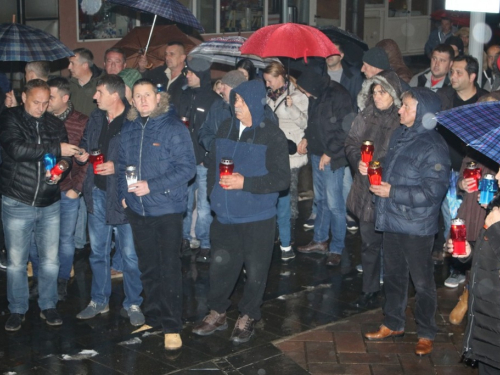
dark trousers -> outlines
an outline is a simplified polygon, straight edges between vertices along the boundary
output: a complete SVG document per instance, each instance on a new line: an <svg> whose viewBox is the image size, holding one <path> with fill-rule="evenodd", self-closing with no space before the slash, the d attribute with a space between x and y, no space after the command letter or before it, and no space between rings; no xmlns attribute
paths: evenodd
<svg viewBox="0 0 500 375"><path fill-rule="evenodd" d="M210 267L210 289L208 301L210 308L220 313L225 312L231 304L230 297L244 265L246 272L246 279L243 296L238 305L239 310L241 315L247 315L251 318L257 320L261 318L260 308L267 281L268 273L272 256L276 221L275 217L262 221L240 224L221 224L216 217L212 223L210 235L212 243L212 261Z"/></svg>
<svg viewBox="0 0 500 375"><path fill-rule="evenodd" d="M436 288L433 271L434 266L431 255L433 246L434 236L418 236L385 232L383 236L384 288L386 300L384 308L384 325L390 329L396 331L404 330L405 324L405 311L407 306L409 277L412 279L416 292L414 313L417 324L417 333L419 338L434 339L437 331L435 320L435 314L437 306Z"/></svg>
<svg viewBox="0 0 500 375"><path fill-rule="evenodd" d="M164 333L179 333L182 329L182 284L181 261L179 255L182 239L182 214L171 214L155 217L140 216L127 207L126 212L131 226L135 245L144 293L143 311L147 324L153 327L162 327Z"/></svg>
<svg viewBox="0 0 500 375"><path fill-rule="evenodd" d="M500 375L500 369L497 368L489 365L482 362L478 362L478 371L479 375Z"/></svg>
<svg viewBox="0 0 500 375"><path fill-rule="evenodd" d="M360 231L362 242L361 260L363 269L363 281L362 292L367 293L378 292L380 289L381 253L382 244L383 240L383 236L382 232L375 231L374 223L370 222L360 222Z"/></svg>

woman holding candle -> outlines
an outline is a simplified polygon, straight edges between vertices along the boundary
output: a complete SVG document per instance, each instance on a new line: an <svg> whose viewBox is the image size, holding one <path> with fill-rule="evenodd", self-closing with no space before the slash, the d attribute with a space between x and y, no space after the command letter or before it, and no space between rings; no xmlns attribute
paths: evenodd
<svg viewBox="0 0 500 375"><path fill-rule="evenodd" d="M297 145L304 136L304 131L307 126L309 100L305 94L298 90L292 77L287 76L285 69L281 63L277 62L272 62L263 70L263 76L268 90L266 99L267 103L279 119L279 126L287 138L289 143L289 150L291 142ZM289 156L291 172L291 180L290 187L287 191L281 192L279 197L277 219L283 260L293 259L295 255L291 247L295 223L298 216L298 175L300 167L307 163L307 155L298 154L296 148Z"/></svg>
<svg viewBox="0 0 500 375"><path fill-rule="evenodd" d="M369 190L370 183L367 175L368 163L362 161L362 154L361 149L366 141L371 141L373 145L373 153L372 160L380 162L386 154L389 141L393 131L400 126L398 111L400 105L401 85L398 77L395 72L384 71L364 82L358 98L358 105L360 112L355 119L345 143L345 151L351 167L356 170L352 187L347 200L347 208L360 220L360 230L362 241L362 251L361 256L363 271L363 293L354 304L359 307L365 307L377 301L380 288L381 255L382 233L374 231L374 206L371 192Z"/></svg>
<svg viewBox="0 0 500 375"><path fill-rule="evenodd" d="M463 354L465 358L479 362L479 375L494 374L500 374L500 361L497 350L500 346L500 337L498 333L500 326L500 275L500 211L499 207L494 207L486 217L483 228L478 236L474 248L474 254L472 255L470 244L466 242L466 255L459 255L453 254L454 250L453 241L447 240L448 252L465 263L472 256L472 266L469 287L468 310L468 321L463 344ZM500 182L500 169L495 178Z"/></svg>

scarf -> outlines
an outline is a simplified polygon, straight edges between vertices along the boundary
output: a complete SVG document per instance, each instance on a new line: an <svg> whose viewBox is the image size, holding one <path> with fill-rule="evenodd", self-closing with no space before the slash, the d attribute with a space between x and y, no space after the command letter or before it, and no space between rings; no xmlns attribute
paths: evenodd
<svg viewBox="0 0 500 375"><path fill-rule="evenodd" d="M288 90L289 82L290 81L286 80L284 86L274 91L269 88L267 94L268 97L274 101L277 101L280 96L281 96Z"/></svg>

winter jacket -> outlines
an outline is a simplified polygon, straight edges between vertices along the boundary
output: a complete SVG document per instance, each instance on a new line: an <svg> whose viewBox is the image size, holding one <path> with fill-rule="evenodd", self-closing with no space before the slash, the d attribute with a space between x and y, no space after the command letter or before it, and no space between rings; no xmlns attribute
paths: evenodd
<svg viewBox="0 0 500 375"><path fill-rule="evenodd" d="M426 87L430 89L435 92L442 87L449 86L451 83L448 75L445 76L445 78L438 82L435 86L431 86L431 78L432 74L430 69L426 70L413 76L409 84L412 87Z"/></svg>
<svg viewBox="0 0 500 375"><path fill-rule="evenodd" d="M77 78L70 78L69 82L70 84L71 100L73 104L75 110L82 113L87 116L90 116L91 112L97 108L97 106L93 98L96 92L97 83L99 76L95 73L90 80L85 85L81 86L79 83Z"/></svg>
<svg viewBox="0 0 500 375"><path fill-rule="evenodd" d="M279 126L287 138L296 144L300 142L304 136L304 131L307 126L307 113L309 102L309 100L305 94L298 90L294 84L290 83L289 86L289 93L285 92L275 101L268 97L267 98L267 103L279 119ZM307 155L301 155L297 152L294 154L289 156L291 168L299 168L307 163ZM291 107L287 107L285 102L287 95L291 96L293 103Z"/></svg>
<svg viewBox="0 0 500 375"><path fill-rule="evenodd" d="M368 176L361 175L358 168L361 157L361 147L364 140L371 140L374 145L374 152L373 159L383 162L388 149L389 141L394 130L400 127L400 119L398 113L401 103L400 99L401 91L400 82L395 72L384 71L368 80L366 80L358 97L360 112L355 119L345 142L345 152L351 168L355 172L350 192L347 201L347 206L350 212L363 222L374 222L374 208L373 195L369 190L369 183ZM371 93L372 84L379 84L393 97L394 103L389 109L382 111L375 107Z"/></svg>
<svg viewBox="0 0 500 375"><path fill-rule="evenodd" d="M88 120L87 116L74 110L71 110L64 121L65 128L68 134L69 143L73 145L79 146ZM83 188L83 182L86 176L87 164L81 165L75 162L72 167L71 171L69 173L60 183L60 190L64 192L73 189L82 192Z"/></svg>
<svg viewBox="0 0 500 375"><path fill-rule="evenodd" d="M125 199L128 207L136 213L142 216L161 216L167 214L186 212L187 203L187 183L196 175L196 166L192 142L185 126L179 119L169 101L167 93L161 93L160 105L151 114L144 125L136 108L130 108L121 133L120 154L118 172L118 180L120 200ZM140 197L128 191L124 168L128 165L135 165L137 169L138 179L147 181L150 194Z"/></svg>
<svg viewBox="0 0 500 375"><path fill-rule="evenodd" d="M60 200L60 188L58 184L50 185L45 182L44 154L50 153L55 156L58 161L62 159L66 160L71 168L72 160L68 157L61 157L60 142L68 142L68 136L62 121L47 112L40 118L34 118L25 111L24 106L17 106L3 111L0 117L0 142L2 163L0 167L0 194L25 204L37 207L46 207ZM70 169L62 174L63 179Z"/></svg>
<svg viewBox="0 0 500 375"><path fill-rule="evenodd" d="M222 101L221 97L213 91L210 78L210 69L200 74L200 87L196 88L187 87L183 92L181 96L181 101L178 108L178 113L180 117L187 117L189 120L189 132L192 139L197 165L203 162L206 152L204 148L200 144L198 140L198 133L213 103Z"/></svg>
<svg viewBox="0 0 500 375"><path fill-rule="evenodd" d="M166 91L170 96L169 102L174 105L175 110L178 111L181 101L182 89L187 83L185 75L182 72L168 87L169 79L166 72L168 68L164 64L151 70L148 70L142 73L143 78L147 78L151 80L155 85L159 84L163 85Z"/></svg>
<svg viewBox="0 0 500 375"><path fill-rule="evenodd" d="M447 38L451 37L453 35L457 32L457 29L454 25L448 34L443 34L441 26L436 29L432 30L426 43L424 49L425 54L430 58L433 49L440 44L444 44Z"/></svg>
<svg viewBox="0 0 500 375"><path fill-rule="evenodd" d="M391 69L400 77L400 79L407 83L409 83L412 77L412 73L410 69L406 65L403 59L403 57L398 45L393 39L383 39L376 44L376 46L382 48L386 53L388 57Z"/></svg>
<svg viewBox="0 0 500 375"><path fill-rule="evenodd" d="M472 257L471 277L469 282L468 317L467 327L464 334L463 353L466 358L479 361L500 369L500 360L498 355L500 344L500 292L500 221L481 231L473 250Z"/></svg>
<svg viewBox="0 0 500 375"><path fill-rule="evenodd" d="M421 236L433 235L438 232L438 219L440 207L449 185L450 163L447 145L436 130L424 127L423 121L424 115L434 114L439 110L440 104L437 94L426 88L412 88L411 91L418 102L415 122L412 127L402 126L393 132L383 167L383 180L391 185L389 198L375 197L376 210L375 219L375 230L380 231Z"/></svg>
<svg viewBox="0 0 500 375"><path fill-rule="evenodd" d="M321 94L315 99L312 95L309 99L308 116L308 125L305 131L305 137L308 143L308 152L314 155L321 156L326 153L331 159L330 166L332 170L336 170L347 165L347 161L344 149L344 143L351 126L354 115L351 99L348 91L340 84L331 80L329 76L322 76L321 81L313 83L319 87L318 89Z"/></svg>
<svg viewBox="0 0 500 375"><path fill-rule="evenodd" d="M243 98L249 109L252 116L252 125L244 129L240 138L239 134L240 122L236 117L227 118L219 128L216 139L209 154L207 181L208 193L210 197L211 208L216 214L219 221L224 224L233 224L260 221L272 218L276 215L276 206L279 192L288 189L290 182L290 169L287 140L282 130L264 116L264 105L266 94L263 81L253 80L241 84L231 91L231 105L234 112L234 104L235 92ZM244 178L243 190L224 190L219 183L219 163L222 157L231 157L234 162L234 173L240 173Z"/></svg>
<svg viewBox="0 0 500 375"><path fill-rule="evenodd" d="M117 175L117 170L119 158L120 140L120 132L110 140L107 153L104 157L104 162L112 161L114 163L115 173L111 175L106 176L106 224L111 225L116 225L127 224L128 220L118 196ZM104 121L106 121L106 112L97 108L90 115L79 147L84 149L88 152L99 147L99 139ZM83 186L83 193L88 213L94 213L92 192L95 186L94 179L94 172L93 167L89 164ZM127 112L127 105L125 110Z"/></svg>

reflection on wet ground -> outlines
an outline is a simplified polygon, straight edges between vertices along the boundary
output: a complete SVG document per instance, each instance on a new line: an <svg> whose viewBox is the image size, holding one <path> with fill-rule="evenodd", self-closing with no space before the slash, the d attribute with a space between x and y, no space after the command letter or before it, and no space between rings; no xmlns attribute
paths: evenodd
<svg viewBox="0 0 500 375"><path fill-rule="evenodd" d="M235 302L228 313L229 329L204 338L191 334L193 323L205 316L208 288L208 264L192 263L188 257L183 259L184 316L185 326L182 332L183 348L175 353L163 350L163 336L160 332L131 334L134 329L119 313L123 296L121 280L113 280L109 313L84 321L76 319L76 314L90 302L91 273L88 261L89 247L75 254L75 275L68 287L69 298L57 305L65 323L59 328L50 327L41 320L36 302L30 302L30 307L20 332L8 333L2 329L8 316L6 293L6 273L0 272L0 373L33 374L189 374L304 374L309 373L274 346L272 342L364 312L348 304L357 298L361 288L361 275L353 268L359 263L360 238L358 233L348 233L340 267L325 267L324 256L298 254L295 259L287 263L281 262L279 246L275 248L262 310L264 318L257 324L256 335L248 343L236 345L228 340L238 315ZM297 224L297 246L311 241L312 232L304 232L301 219ZM243 273L233 296L233 302L240 299L244 278ZM436 267L436 280L442 286L444 267ZM308 211L310 201L300 202L301 213Z"/></svg>

